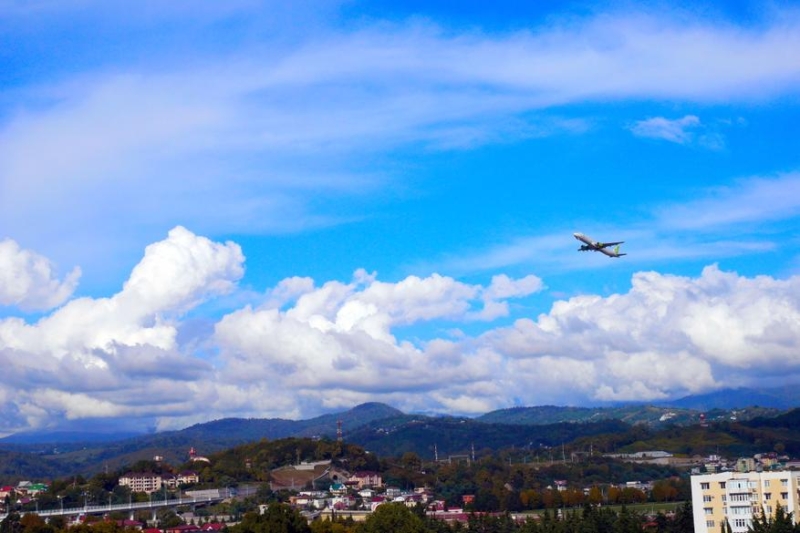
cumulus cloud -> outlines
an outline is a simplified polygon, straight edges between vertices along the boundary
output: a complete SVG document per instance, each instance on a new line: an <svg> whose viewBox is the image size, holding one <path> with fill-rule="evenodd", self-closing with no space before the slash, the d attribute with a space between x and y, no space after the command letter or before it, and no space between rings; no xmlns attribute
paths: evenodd
<svg viewBox="0 0 800 533"><path fill-rule="evenodd" d="M45 310L58 306L71 296L77 286L81 273L77 266L62 280L57 279L54 266L50 260L32 251L23 249L12 239L0 240L0 305L17 306L23 310Z"/></svg>
<svg viewBox="0 0 800 533"><path fill-rule="evenodd" d="M745 277L709 265L697 278L639 271L632 278L630 291L605 297L587 294L555 302L549 312L498 326L488 322L509 299L527 296L543 289L542 280L532 275L516 279L498 274L487 285L469 284L438 274L381 282L375 274L359 269L348 282L333 280L318 284L309 278L289 277L265 292L260 303L234 310L219 319L208 338L181 341L177 334L187 310L207 299L233 289L241 275L244 258L237 244L213 242L178 226L163 240L149 246L120 292L108 298L76 298L33 324L11 316L0 321L0 405L5 406L0 421L6 430L70 419L122 417L156 419L163 429L221 416L304 417L366 401L384 401L408 410L477 413L513 405L578 404L602 401L651 401L800 374L800 278ZM448 336L446 330L468 324L473 333ZM202 353L192 351L199 343L205 347Z"/></svg>
<svg viewBox="0 0 800 533"><path fill-rule="evenodd" d="M523 369L546 363L549 370L560 364L580 364L586 368L580 373L591 378L572 390L590 398L608 400L649 400L708 390L743 381L752 381L788 369L796 373L800 360L795 349L800 339L800 301L797 297L800 277L778 280L768 277L746 278L711 267L706 268L698 279L643 272L634 275L629 293L607 297L583 296L557 302L549 313L535 320L518 320L512 328L494 331L485 335L482 340L503 355L511 358Z"/></svg>
<svg viewBox="0 0 800 533"><path fill-rule="evenodd" d="M3 389L14 391L21 411L31 425L56 414L72 419L99 408L98 414L108 415L112 404L117 406L117 415L129 415L137 411L134 405L156 398L168 397L185 388L174 383L192 380L208 369L208 365L183 352L177 342L177 330L182 313L203 300L230 291L243 273L244 258L238 245L230 242L222 244L195 235L182 227L175 227L164 240L150 246L121 291L110 298L75 298L33 324L15 317L0 320L0 357L6 370L0 379ZM153 385L166 374L172 385L161 391ZM99 401L97 405L83 405L93 400ZM136 394L123 401L135 389ZM185 396L174 401L185 402ZM51 399L43 404L40 398Z"/></svg>

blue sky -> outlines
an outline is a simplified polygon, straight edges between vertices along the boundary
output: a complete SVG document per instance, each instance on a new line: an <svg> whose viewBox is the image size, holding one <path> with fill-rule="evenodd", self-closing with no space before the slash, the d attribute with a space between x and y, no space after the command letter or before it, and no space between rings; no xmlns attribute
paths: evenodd
<svg viewBox="0 0 800 533"><path fill-rule="evenodd" d="M554 2L359 2L133 2L0 0L0 361L0 432L114 420L136 427L174 428L222 416L306 417L368 401L383 401L409 411L473 414L516 405L587 405L611 401L655 401L730 387L797 383L800 365L800 259L797 230L800 211L800 11L794 3ZM624 240L624 259L577 251L576 230L600 240Z"/></svg>

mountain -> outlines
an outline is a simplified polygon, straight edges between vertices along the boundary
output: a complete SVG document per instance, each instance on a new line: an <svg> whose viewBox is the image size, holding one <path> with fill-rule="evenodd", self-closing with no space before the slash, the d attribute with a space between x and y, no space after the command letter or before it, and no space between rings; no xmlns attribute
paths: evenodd
<svg viewBox="0 0 800 533"><path fill-rule="evenodd" d="M188 450L193 447L201 454L209 454L249 442L280 439L286 437L336 437L339 422L344 434L373 421L404 415L401 411L384 404L376 403L366 403L344 412L324 415L310 419L297 421L281 419L250 419L228 418L195 425L181 430L142 435L113 442L87 439L74 441L74 435L56 432L30 434L15 442L13 438L0 439L0 448L18 452L32 452L63 466L64 475L75 473L94 473L106 468L113 471L141 460L148 460L160 455L167 463L175 465L184 463L188 458Z"/></svg>
<svg viewBox="0 0 800 533"><path fill-rule="evenodd" d="M189 448L195 448L200 455L207 455L243 444L291 437L325 439L335 439L340 428L346 442L359 445L379 456L397 456L411 450L423 457L432 457L435 449L440 455L462 454L481 449L544 449L562 446L578 439L589 438L588 446L611 451L640 441L653 449L704 449L703 432L685 433L680 428L697 428L703 414L705 422L724 426L722 432L736 432L737 450L747 450L768 443L767 451L777 446L788 451L800 450L800 438L793 435L800 412L782 414L778 409L763 407L699 410L662 406L631 405L597 408L541 406L497 410L475 418L408 414L382 403L366 403L344 412L328 414L305 420L227 418L194 425L181 430L146 434L112 441L114 433L53 432L17 435L0 440L0 450L19 453L10 461L0 461L0 479L23 470L51 472L53 476L90 475L105 469L112 472L160 455L167 464L180 465L187 461ZM729 444L722 436L713 442L721 449ZM614 436L632 435L632 442ZM17 464L9 471L4 465Z"/></svg>
<svg viewBox="0 0 800 533"><path fill-rule="evenodd" d="M767 407L776 409L785 410L800 406L800 387L788 385L783 387L771 388L743 388L727 389L705 394L688 396L680 399L660 404L665 406L703 411L714 409L723 409L734 410L752 406Z"/></svg>
<svg viewBox="0 0 800 533"><path fill-rule="evenodd" d="M513 448L532 450L543 450L559 446L581 437L629 431L630 426L618 420L606 420L582 423L559 423L543 425L486 423L467 418L443 417L406 416L398 418L380 420L366 425L347 436L347 441L354 443L379 456L398 456L410 451L430 460L437 453L440 458L452 455L467 455L475 451Z"/></svg>
<svg viewBox="0 0 800 533"><path fill-rule="evenodd" d="M26 445L46 443L53 444L64 443L68 444L83 443L87 442L92 443L113 442L141 436L143 433L130 431L108 432L92 432L72 430L38 431L22 432L10 435L0 439L0 443L5 444L15 444Z"/></svg>
<svg viewBox="0 0 800 533"><path fill-rule="evenodd" d="M666 426L697 424L702 416L708 421L715 420L747 420L757 417L767 417L779 414L779 409L763 407L752 407L732 410L722 409L694 409L660 406L638 405L624 405L626 406L593 408L548 406L528 407L518 407L493 411L478 417L474 420L486 423L541 425L569 422L576 423L587 423L608 420L618 420L632 425L643 424L655 428Z"/></svg>

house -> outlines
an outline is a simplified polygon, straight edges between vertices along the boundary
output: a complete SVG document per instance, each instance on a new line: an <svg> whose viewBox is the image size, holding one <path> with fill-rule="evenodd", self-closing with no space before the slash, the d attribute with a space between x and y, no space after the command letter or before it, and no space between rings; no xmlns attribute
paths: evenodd
<svg viewBox="0 0 800 533"><path fill-rule="evenodd" d="M199 476L196 472L190 471L185 471L176 475L170 474L162 474L162 483L170 488L177 488L181 486L199 483Z"/></svg>
<svg viewBox="0 0 800 533"><path fill-rule="evenodd" d="M397 497L402 495L402 490L396 487L387 487L384 493L387 499L392 499L397 498Z"/></svg>
<svg viewBox="0 0 800 533"><path fill-rule="evenodd" d="M185 471L180 473L176 476L178 485L183 485L194 484L199 483L200 479L198 474L193 471Z"/></svg>
<svg viewBox="0 0 800 533"><path fill-rule="evenodd" d="M344 484L340 483L333 483L330 487L329 491L332 495L337 496L342 496L346 494L347 490Z"/></svg>
<svg viewBox="0 0 800 533"><path fill-rule="evenodd" d="M126 520L116 520L115 523L122 529L133 529L142 530L143 526L142 522L134 520L124 519Z"/></svg>
<svg viewBox="0 0 800 533"><path fill-rule="evenodd" d="M187 524L180 525L163 529L164 533L194 533L200 531L200 527L195 525Z"/></svg>
<svg viewBox="0 0 800 533"><path fill-rule="evenodd" d="M361 471L353 474L348 478L348 482L352 483L358 491L365 488L379 488L383 486L381 474L371 471Z"/></svg>

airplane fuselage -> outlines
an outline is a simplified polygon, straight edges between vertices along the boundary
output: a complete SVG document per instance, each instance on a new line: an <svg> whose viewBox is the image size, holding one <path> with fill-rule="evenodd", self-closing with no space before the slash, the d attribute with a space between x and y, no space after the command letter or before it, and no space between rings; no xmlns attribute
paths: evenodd
<svg viewBox="0 0 800 533"><path fill-rule="evenodd" d="M575 238L583 243L578 250L581 251L595 251L600 252L607 256L616 258L627 255L619 252L619 246L623 241L606 243L595 241L581 233L577 232L573 234ZM613 245L614 249L607 249Z"/></svg>

